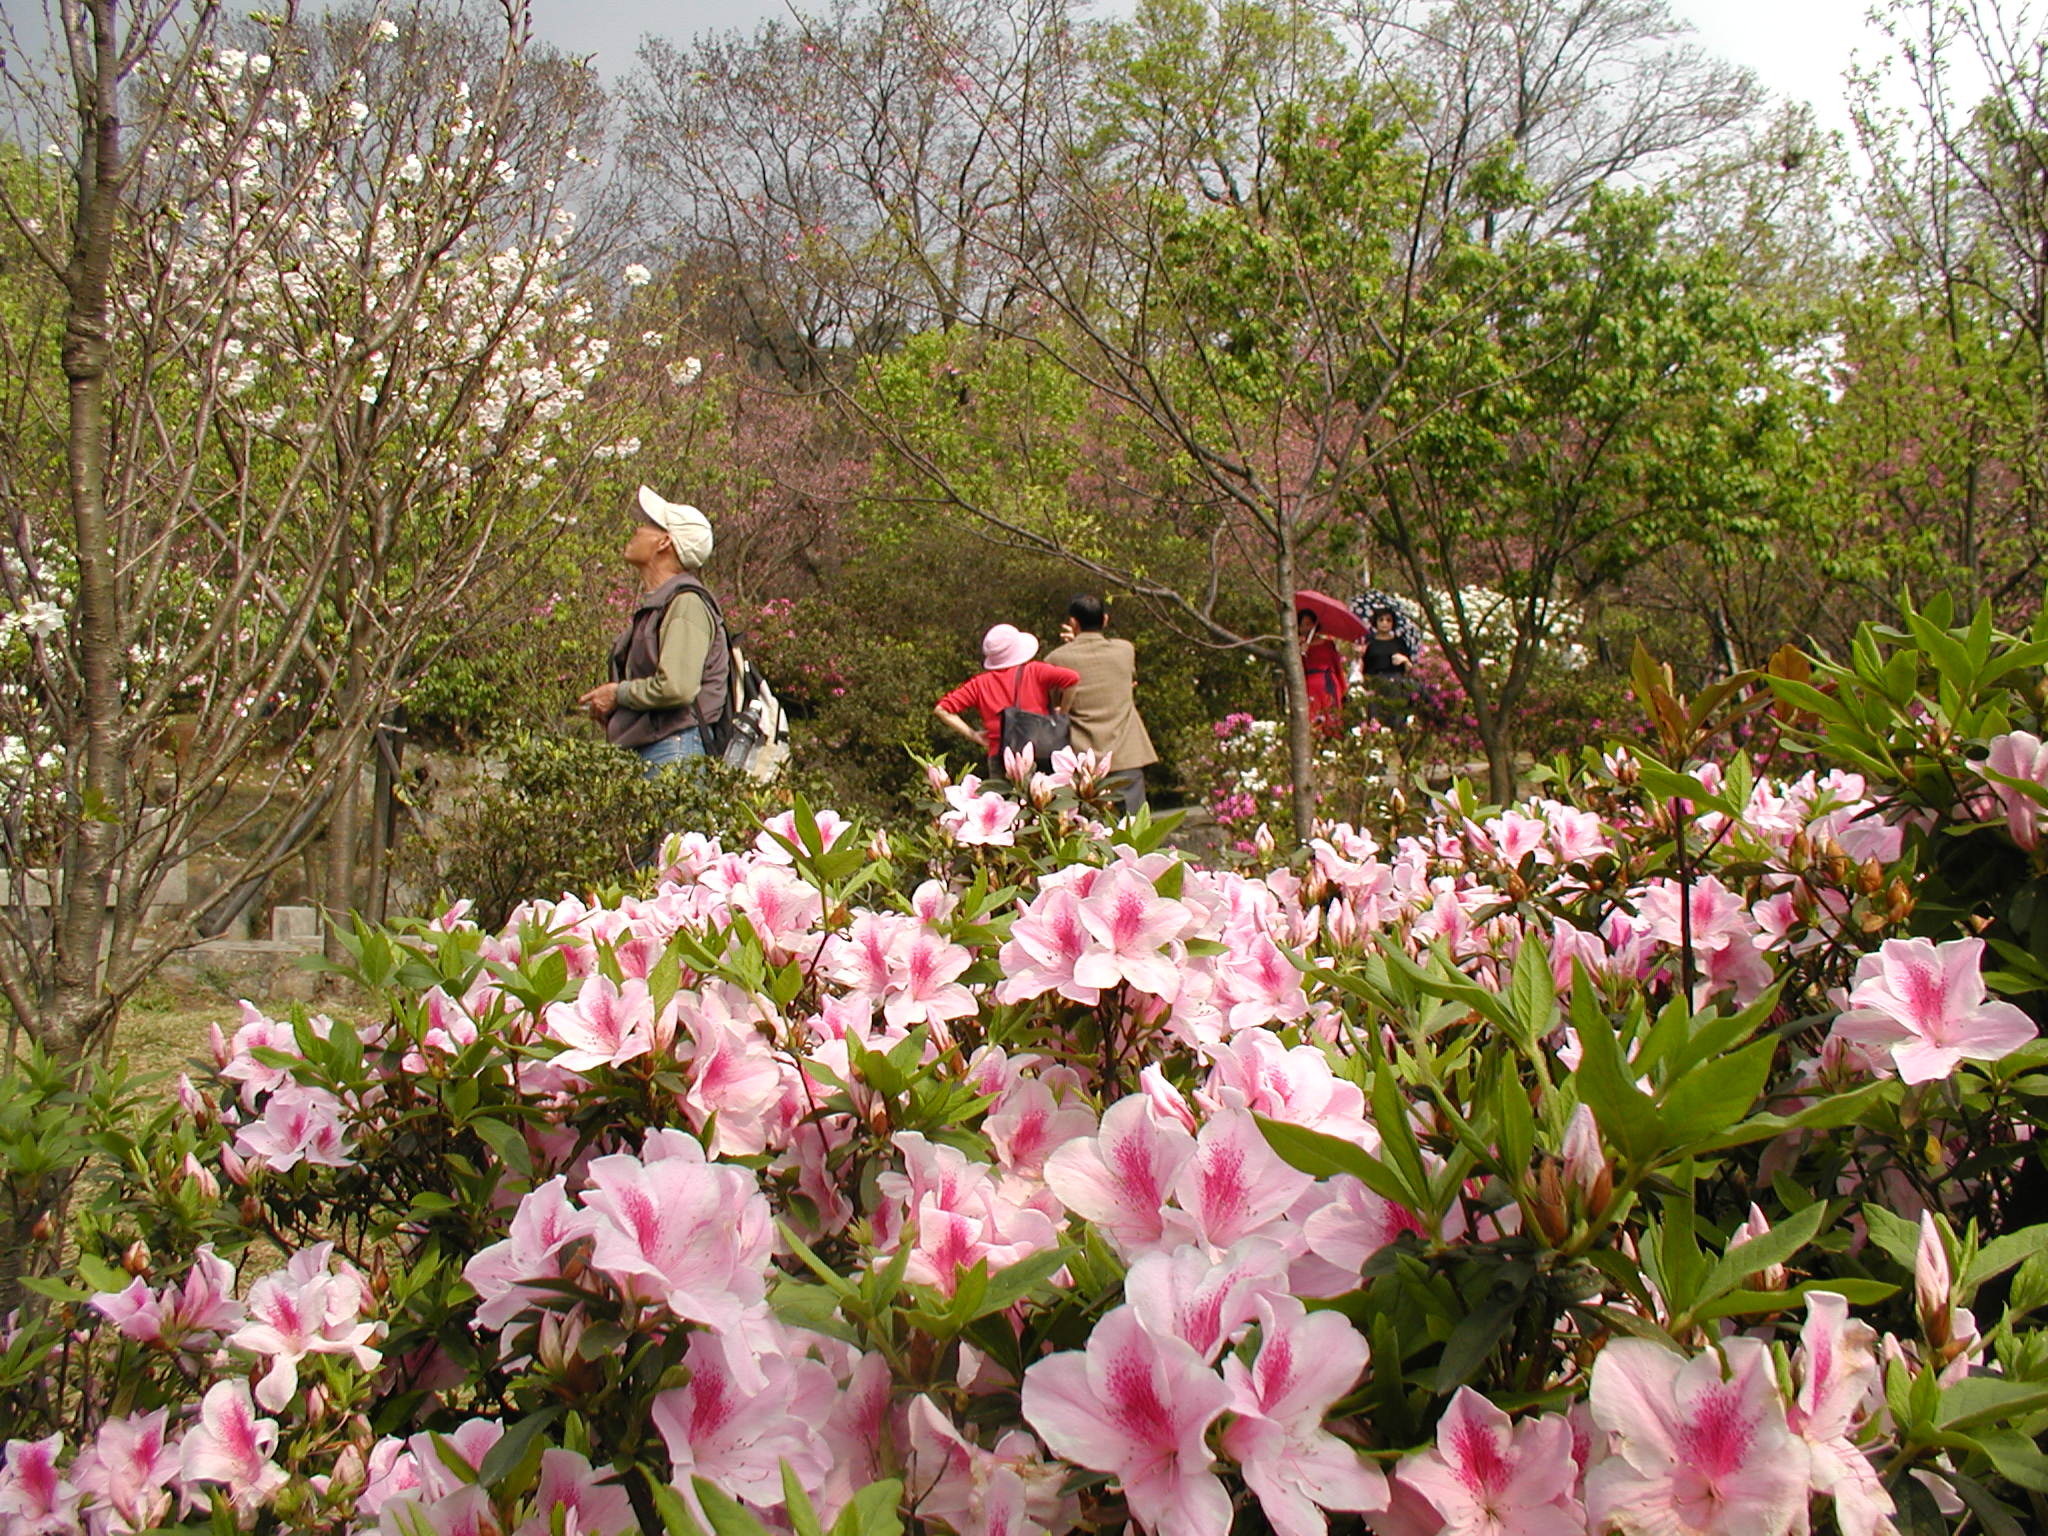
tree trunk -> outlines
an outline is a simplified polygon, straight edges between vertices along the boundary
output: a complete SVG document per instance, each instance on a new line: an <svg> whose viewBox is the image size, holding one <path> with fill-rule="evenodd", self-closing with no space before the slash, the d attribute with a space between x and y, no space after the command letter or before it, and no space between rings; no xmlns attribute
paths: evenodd
<svg viewBox="0 0 2048 1536"><path fill-rule="evenodd" d="M124 767L117 737L121 714L119 620L113 540L106 507L106 372L110 356L109 288L122 170L115 0L91 0L93 67L90 96L80 101L81 148L73 245L65 278L67 301L61 360L68 387L66 464L78 579L75 618L82 707L65 732L70 756L67 792L74 802L64 859L61 906L52 911L54 966L31 1031L50 1052L67 1063L82 1056L103 1019L98 992L111 866L118 840L118 814L125 805Z"/></svg>
<svg viewBox="0 0 2048 1536"><path fill-rule="evenodd" d="M1294 596L1297 585L1294 546L1282 512L1277 515L1281 518L1276 563L1282 645L1281 654L1286 702L1293 825L1296 840L1305 844L1312 834L1316 806L1311 713L1297 624Z"/></svg>
<svg viewBox="0 0 2048 1536"><path fill-rule="evenodd" d="M383 717L374 733L372 749L374 770L367 877L363 906L367 921L379 925L386 920L390 873L389 866L397 819L396 784L403 743L402 708Z"/></svg>
<svg viewBox="0 0 2048 1536"><path fill-rule="evenodd" d="M337 931L346 926L349 914L355 907L357 823L360 800L360 763L351 766L337 796L326 832L326 854L323 884L323 904L327 927L325 950L328 959L339 964L348 958L338 942Z"/></svg>

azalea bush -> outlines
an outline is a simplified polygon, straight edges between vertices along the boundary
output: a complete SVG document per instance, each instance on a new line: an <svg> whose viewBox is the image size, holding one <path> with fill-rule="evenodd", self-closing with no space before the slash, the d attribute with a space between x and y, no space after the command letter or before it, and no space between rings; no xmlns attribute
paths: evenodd
<svg viewBox="0 0 2048 1536"><path fill-rule="evenodd" d="M1865 635L1842 665L1780 657L1769 672L1686 699L1647 658L1636 669L1656 746L1593 752L1519 805L1485 806L1463 785L1401 836L1331 821L1288 863L1223 871L1174 853L1166 821L1109 822L1089 758L1064 753L1012 795L930 768L931 822L918 833L870 831L801 802L745 838L674 837L641 895L529 901L487 927L459 904L430 921L352 935L352 973L376 1006L360 1020L245 1010L159 1108L116 1075L84 1088L49 1070L18 1075L0 1099L0 1170L19 1209L77 1171L67 1227L52 1213L0 1357L0 1530L392 1532L1247 1532L1790 1533L2041 1529L2048 1478L2047 1227L2040 1198L2048 949L2040 670L2048 643L1932 614ZM1811 762L1775 778L1719 744L1765 720Z"/></svg>

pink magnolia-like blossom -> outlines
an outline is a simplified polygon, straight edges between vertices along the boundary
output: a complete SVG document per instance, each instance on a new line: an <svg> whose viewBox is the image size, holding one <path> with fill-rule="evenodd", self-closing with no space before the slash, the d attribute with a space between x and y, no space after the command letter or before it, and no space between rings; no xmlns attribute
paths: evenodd
<svg viewBox="0 0 2048 1536"><path fill-rule="evenodd" d="M1963 1060L1994 1061L2034 1039L2038 1031L2026 1014L2012 1004L1988 999L1981 972L1982 939L1968 937L1936 944L1926 938L1886 939L1876 954L1862 957L1853 976L1847 1010L1836 1019L1833 1032L1856 1044L1888 1050L1902 1080L1911 1084L1948 1077Z"/></svg>
<svg viewBox="0 0 2048 1536"><path fill-rule="evenodd" d="M124 1536L165 1523L171 1503L170 1483L180 1474L180 1449L167 1435L168 1410L158 1409L149 1413L109 1418L101 1423L93 1443L81 1453L72 1471L75 1483L89 1506L88 1519L95 1536Z"/></svg>
<svg viewBox="0 0 2048 1536"><path fill-rule="evenodd" d="M1045 1183L1069 1210L1093 1223L1121 1253L1131 1256L1161 1242L1164 1232L1164 1209L1169 1191L1182 1166L1194 1155L1195 1140L1184 1127L1158 1117L1145 1095L1131 1095L1105 1111L1097 1135L1067 1141L1046 1160Z"/></svg>
<svg viewBox="0 0 2048 1536"><path fill-rule="evenodd" d="M234 1506L246 1515L259 1507L287 1482L287 1473L270 1459L279 1439L276 1421L258 1416L246 1382L238 1379L218 1382L202 1398L198 1421L186 1434L181 1445L181 1471L185 1481L222 1484Z"/></svg>
<svg viewBox="0 0 2048 1536"><path fill-rule="evenodd" d="M5 1464L0 1471L0 1526L10 1536L80 1536L79 1491L56 1467L63 1437L59 1433L37 1441L9 1440L5 1447Z"/></svg>
<svg viewBox="0 0 2048 1536"><path fill-rule="evenodd" d="M1029 1366L1022 1387L1023 1416L1054 1453L1074 1464L1114 1475L1139 1525L1161 1536L1226 1536L1231 1524L1231 1502L1214 1469L1205 1438L1209 1427L1230 1403L1230 1390L1191 1346L1176 1338L1157 1338L1146 1330L1132 1307L1123 1305L1098 1321L1084 1350L1058 1353Z"/></svg>
<svg viewBox="0 0 2048 1536"><path fill-rule="evenodd" d="M236 1151L253 1162L281 1173L301 1163L347 1169L356 1162L348 1142L342 1101L326 1089L293 1083L270 1094L260 1119L239 1129L234 1144Z"/></svg>
<svg viewBox="0 0 2048 1536"><path fill-rule="evenodd" d="M552 1004L545 1010L545 1036L566 1048L552 1058L552 1064L562 1070L584 1073L599 1067L616 1067L646 1054L652 1047L654 1009L646 982L635 978L618 985L602 973L594 973L585 979L574 1002Z"/></svg>
<svg viewBox="0 0 2048 1536"><path fill-rule="evenodd" d="M1874 1328L1849 1318L1847 1300L1834 1292L1816 1291L1806 1294L1808 1313L1793 1367L1798 1386L1788 1425L1808 1444L1814 1488L1832 1498L1843 1536L1892 1536L1895 1505L1867 1456L1857 1446L1853 1438L1862 1418L1879 1397L1879 1377Z"/></svg>
<svg viewBox="0 0 2048 1536"><path fill-rule="evenodd" d="M1690 1361L1648 1340L1622 1339L1608 1343L1595 1363L1589 1400L1596 1425L1610 1437L1613 1452L1588 1474L1587 1503L1595 1528L1628 1536L1782 1536L1805 1525L1809 1481L1807 1444L1789 1431L1768 1348L1756 1339L1735 1336Z"/></svg>
<svg viewBox="0 0 2048 1536"><path fill-rule="evenodd" d="M298 1364L308 1353L350 1355L364 1370L378 1365L383 1355L368 1342L379 1335L379 1326L360 1319L369 1296L367 1287L351 1266L330 1274L331 1243L323 1243L293 1255L284 1270L266 1276L253 1285L246 1303L246 1321L226 1339L227 1345L271 1358L271 1367L256 1388L256 1402L273 1413L284 1410L298 1390Z"/></svg>
<svg viewBox="0 0 2048 1536"><path fill-rule="evenodd" d="M1260 1322L1260 1349L1248 1367L1234 1355L1225 1359L1223 1369L1235 1416L1220 1437L1223 1450L1236 1460L1277 1536L1325 1536L1325 1510L1361 1512L1383 1509L1389 1500L1386 1476L1322 1425L1331 1407L1354 1387L1369 1361L1368 1343L1338 1312L1308 1313L1293 1296L1262 1294L1256 1304Z"/></svg>
<svg viewBox="0 0 2048 1536"><path fill-rule="evenodd" d="M2020 731L1999 735L1991 741L1985 765L1987 773L2048 788L2048 744L2030 732ZM2033 850L2040 845L2043 808L2038 801L2017 786L1991 778L1991 791L2006 817L2011 836L2022 849Z"/></svg>
<svg viewBox="0 0 2048 1536"><path fill-rule="evenodd" d="M1468 1387L1460 1387L1438 1424L1436 1446L1405 1459L1397 1472L1398 1481L1425 1497L1442 1518L1442 1536L1584 1536L1586 1512L1573 1494L1579 1471L1572 1454L1572 1428L1560 1414L1511 1423L1506 1414Z"/></svg>

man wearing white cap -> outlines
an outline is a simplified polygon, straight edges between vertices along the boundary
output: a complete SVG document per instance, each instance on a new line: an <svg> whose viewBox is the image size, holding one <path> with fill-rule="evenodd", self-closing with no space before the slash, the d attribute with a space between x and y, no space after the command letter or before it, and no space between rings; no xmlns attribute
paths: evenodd
<svg viewBox="0 0 2048 1536"><path fill-rule="evenodd" d="M639 518L625 545L624 558L640 577L641 595L628 626L611 648L608 682L584 694L578 702L605 727L608 740L640 756L649 775L706 753L702 727L723 715L727 695L729 656L720 610L698 575L714 549L710 521L694 507L668 501L643 484L638 491Z"/></svg>

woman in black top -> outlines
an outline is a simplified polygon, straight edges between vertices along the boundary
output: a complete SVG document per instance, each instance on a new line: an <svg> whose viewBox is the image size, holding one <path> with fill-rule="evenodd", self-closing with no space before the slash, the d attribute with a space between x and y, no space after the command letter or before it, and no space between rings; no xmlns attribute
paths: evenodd
<svg viewBox="0 0 2048 1536"><path fill-rule="evenodd" d="M1363 648L1362 667L1371 701L1368 707L1369 717L1385 724L1395 724L1407 715L1412 654L1407 644L1396 631L1395 616L1391 610L1382 608L1373 612L1370 634Z"/></svg>

